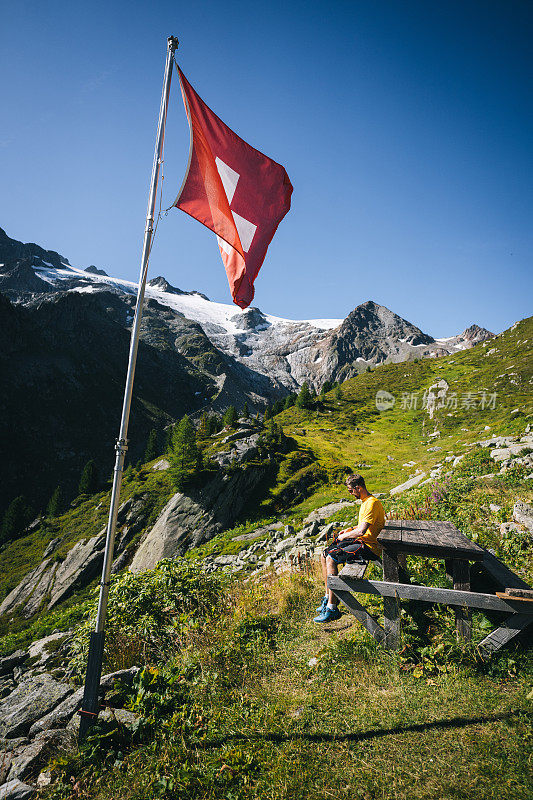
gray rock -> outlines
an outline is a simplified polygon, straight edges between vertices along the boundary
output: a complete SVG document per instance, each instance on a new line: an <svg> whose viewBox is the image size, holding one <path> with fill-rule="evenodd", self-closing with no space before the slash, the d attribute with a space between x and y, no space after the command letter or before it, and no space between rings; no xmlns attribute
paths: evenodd
<svg viewBox="0 0 533 800"><path fill-rule="evenodd" d="M53 584L51 598L47 608L50 609L69 596L76 588L80 588L88 583L100 571L103 561L103 550L105 543L105 532L102 532L86 541L80 541L70 550L65 559L59 566L56 572Z"/></svg>
<svg viewBox="0 0 533 800"><path fill-rule="evenodd" d="M163 471L169 469L170 465L169 461L168 460L163 458L158 461L152 466L152 470L155 471Z"/></svg>
<svg viewBox="0 0 533 800"><path fill-rule="evenodd" d="M319 534L316 538L316 543L321 542L325 542L330 536L336 527L336 523L329 523L328 525L324 526L321 530Z"/></svg>
<svg viewBox="0 0 533 800"><path fill-rule="evenodd" d="M67 725L68 722L81 706L83 698L84 689L80 688L64 700L55 708L32 725L29 731L29 736L33 737L42 732L54 728L59 728Z"/></svg>
<svg viewBox="0 0 533 800"><path fill-rule="evenodd" d="M344 509L348 506L355 506L354 502L347 500L341 500L341 501L330 503L316 509L307 516L304 520L304 525L317 521L321 525L326 519L339 511Z"/></svg>
<svg viewBox="0 0 533 800"><path fill-rule="evenodd" d="M494 513L496 513L500 511L501 510L501 506L498 505L493 503L490 503L489 506L490 511Z"/></svg>
<svg viewBox="0 0 533 800"><path fill-rule="evenodd" d="M268 471L268 463L256 465L249 464L246 469L236 469L229 473L221 470L205 487L188 495L179 492L173 496L136 552L129 568L133 573L153 568L160 559L182 555L188 548L209 540L217 533L226 528L231 526L243 508L249 496L257 487ZM236 449L231 453L231 463L237 466L246 464L257 451L257 434L234 444Z"/></svg>
<svg viewBox="0 0 533 800"><path fill-rule="evenodd" d="M71 631L66 632L60 632L52 634L31 644L28 653L33 669L44 666L57 657L57 651L62 643L64 643L71 635Z"/></svg>
<svg viewBox="0 0 533 800"><path fill-rule="evenodd" d="M284 527L284 536L287 537L294 535L294 528L293 526L289 524Z"/></svg>
<svg viewBox="0 0 533 800"><path fill-rule="evenodd" d="M514 455L518 455L524 448L524 444L518 443L520 444L511 444L507 447L491 449L490 455L495 461L500 462L510 459Z"/></svg>
<svg viewBox="0 0 533 800"><path fill-rule="evenodd" d="M115 721L129 728L133 728L139 720L140 716L128 710L117 708L108 708L99 713L99 720L109 722Z"/></svg>
<svg viewBox="0 0 533 800"><path fill-rule="evenodd" d="M34 796L36 792L35 788L16 779L14 779L0 787L0 800L25 800Z"/></svg>
<svg viewBox="0 0 533 800"><path fill-rule="evenodd" d="M518 501L514 504L513 511L513 519L523 525L533 534L533 505Z"/></svg>
<svg viewBox="0 0 533 800"><path fill-rule="evenodd" d="M27 603L34 594L37 596L39 592L39 587L41 583L48 587L58 565L52 563L49 559L45 559L39 565L29 572L17 586L9 593L0 606L0 615L12 614L18 606Z"/></svg>
<svg viewBox="0 0 533 800"><path fill-rule="evenodd" d="M423 472L417 475L416 475L405 482L395 487L390 490L390 494L393 495L398 494L410 489L417 485L422 481L426 474L427 473Z"/></svg>
<svg viewBox="0 0 533 800"><path fill-rule="evenodd" d="M19 649L10 655L0 659L0 675L4 675L12 671L14 667L18 666L29 658L29 652Z"/></svg>
<svg viewBox="0 0 533 800"><path fill-rule="evenodd" d="M61 539L59 537L51 540L47 546L43 554L43 559L45 559L49 557L54 551L59 543L60 543Z"/></svg>
<svg viewBox="0 0 533 800"><path fill-rule="evenodd" d="M116 684L120 682L122 683L131 684L134 678L141 669L137 666L107 674L101 678L100 685L100 692L109 690L115 687Z"/></svg>
<svg viewBox="0 0 533 800"><path fill-rule="evenodd" d="M66 684L57 682L47 674L33 677L19 684L15 690L0 702L0 736L7 738L12 738L27 734L33 724L39 719L47 714L54 708L66 697L72 693L72 687Z"/></svg>
<svg viewBox="0 0 533 800"><path fill-rule="evenodd" d="M279 555L283 553L293 547L297 542L296 536L291 536L281 541L279 544L277 544L274 550L275 555Z"/></svg>
<svg viewBox="0 0 533 800"><path fill-rule="evenodd" d="M503 535L507 535L507 534L520 531L520 525L514 522L508 522L500 524L500 533Z"/></svg>
<svg viewBox="0 0 533 800"><path fill-rule="evenodd" d="M21 779L36 776L52 755L69 752L76 748L76 740L71 733L64 730L50 730L38 734L33 741L18 748L12 755L11 766L8 778L10 780L17 778Z"/></svg>

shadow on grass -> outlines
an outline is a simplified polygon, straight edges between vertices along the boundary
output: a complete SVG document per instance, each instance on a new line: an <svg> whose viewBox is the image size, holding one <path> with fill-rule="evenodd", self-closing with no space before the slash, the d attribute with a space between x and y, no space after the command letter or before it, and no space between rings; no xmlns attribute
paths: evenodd
<svg viewBox="0 0 533 800"><path fill-rule="evenodd" d="M526 719L533 721L533 714L518 709L498 714L473 717L457 717L429 722L391 728L380 729L357 733L332 734L326 733L300 733L296 732L292 734L258 733L247 734L241 733L230 734L221 739L205 741L197 745L198 749L210 749L219 747L231 741L265 741L277 743L281 743L299 740L317 743L324 742L360 742L380 738L391 735L430 731L436 729L460 728L478 724L489 723L512 719L512 718L522 714Z"/></svg>

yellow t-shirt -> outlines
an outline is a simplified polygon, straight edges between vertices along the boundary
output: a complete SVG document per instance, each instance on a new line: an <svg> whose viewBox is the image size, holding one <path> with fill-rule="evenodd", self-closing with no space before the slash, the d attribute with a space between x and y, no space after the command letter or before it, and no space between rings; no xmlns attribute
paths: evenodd
<svg viewBox="0 0 533 800"><path fill-rule="evenodd" d="M378 535L385 525L384 509L380 501L371 495L362 502L359 513L358 523L367 522L369 525L368 529L363 534L358 537L365 544L377 555L381 555L382 548L377 539Z"/></svg>

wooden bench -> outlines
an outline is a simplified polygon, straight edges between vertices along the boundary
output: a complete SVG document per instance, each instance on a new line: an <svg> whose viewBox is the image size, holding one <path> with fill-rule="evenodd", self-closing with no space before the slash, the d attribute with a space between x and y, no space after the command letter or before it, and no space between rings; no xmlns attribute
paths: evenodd
<svg viewBox="0 0 533 800"><path fill-rule="evenodd" d="M401 599L416 600L423 603L441 603L455 607L457 634L466 639L471 638L471 609L475 608L487 612L499 612L505 616L501 624L480 643L480 649L486 653L494 652L523 632L533 621L533 605L518 598L498 597L495 592L472 591L470 583L470 562L477 564L502 588L530 589L527 585L492 554L475 544L462 534L450 522L411 520L388 521L378 538L382 546L383 581L363 580L367 564L347 565L338 575L328 577L328 586L377 641L390 649L398 649L400 642L400 603ZM417 556L444 559L447 572L453 583L453 589L411 585L406 566L406 554ZM354 592L383 596L384 612L383 628L354 596Z"/></svg>

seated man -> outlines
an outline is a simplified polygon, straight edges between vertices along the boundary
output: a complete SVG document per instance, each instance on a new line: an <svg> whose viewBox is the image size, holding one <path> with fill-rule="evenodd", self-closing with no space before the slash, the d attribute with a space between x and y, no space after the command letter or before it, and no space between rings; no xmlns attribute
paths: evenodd
<svg viewBox="0 0 533 800"><path fill-rule="evenodd" d="M357 527L340 530L332 545L328 546L321 556L322 572L324 577L326 593L314 621L321 623L329 622L339 619L341 615L337 607L339 601L327 586L327 579L329 575L338 575L338 563L358 563L379 558L382 550L377 538L385 523L384 510L380 501L367 491L364 479L361 475L349 475L346 481L346 486L351 494L362 501L359 514Z"/></svg>

